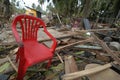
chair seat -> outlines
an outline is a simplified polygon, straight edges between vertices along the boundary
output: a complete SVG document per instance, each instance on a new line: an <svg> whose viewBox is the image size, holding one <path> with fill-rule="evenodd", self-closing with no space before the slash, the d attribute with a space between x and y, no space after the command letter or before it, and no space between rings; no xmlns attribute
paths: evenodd
<svg viewBox="0 0 120 80"><path fill-rule="evenodd" d="M50 49L46 47L46 46L35 41L25 41L24 44L24 55L26 60L29 65L32 65L37 63L40 62L47 60L51 58L52 58L53 54L50 50Z"/></svg>

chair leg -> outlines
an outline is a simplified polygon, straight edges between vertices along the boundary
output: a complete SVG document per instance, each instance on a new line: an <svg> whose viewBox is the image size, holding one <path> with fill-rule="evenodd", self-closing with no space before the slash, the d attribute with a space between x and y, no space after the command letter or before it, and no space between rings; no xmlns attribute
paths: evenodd
<svg viewBox="0 0 120 80"><path fill-rule="evenodd" d="M20 61L18 69L18 73L17 78L16 80L23 80L25 74L28 67L29 66L25 66L27 65L22 61Z"/></svg>
<svg viewBox="0 0 120 80"><path fill-rule="evenodd" d="M16 64L18 62L19 58L20 50L18 48L18 52L15 54L17 54L16 57Z"/></svg>
<svg viewBox="0 0 120 80"><path fill-rule="evenodd" d="M20 57L20 54L25 52L24 51L23 49L25 48L21 47L20 47L17 52L16 61L17 63Z"/></svg>
<svg viewBox="0 0 120 80"><path fill-rule="evenodd" d="M20 57L19 52L17 52L16 59L16 64L19 60L19 55Z"/></svg>
<svg viewBox="0 0 120 80"><path fill-rule="evenodd" d="M47 66L47 70L50 66L52 61L52 59L49 59Z"/></svg>

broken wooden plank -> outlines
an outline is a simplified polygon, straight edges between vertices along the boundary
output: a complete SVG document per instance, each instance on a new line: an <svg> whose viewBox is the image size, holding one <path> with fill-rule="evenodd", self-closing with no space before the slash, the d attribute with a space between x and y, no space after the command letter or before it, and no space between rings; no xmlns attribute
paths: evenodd
<svg viewBox="0 0 120 80"><path fill-rule="evenodd" d="M64 56L65 64L65 74L72 73L78 71L78 68L73 56L69 55L68 56ZM72 79L75 80L80 80L78 79Z"/></svg>
<svg viewBox="0 0 120 80"><path fill-rule="evenodd" d="M120 80L120 75L111 69L109 68L103 71L98 72L98 73L87 76L90 80ZM87 65L86 65L85 69L88 69L93 68L101 65L97 64L89 64ZM106 75L106 73L107 73L107 74Z"/></svg>
<svg viewBox="0 0 120 80"><path fill-rule="evenodd" d="M78 68L73 56L69 55L68 56L64 56L65 64L65 74L66 74L78 71Z"/></svg>
<svg viewBox="0 0 120 80"><path fill-rule="evenodd" d="M106 43L105 43L101 40L93 33L90 34L94 37L94 38L103 48L114 60L118 62L119 66L120 64L120 59L117 55L113 53L107 45Z"/></svg>
<svg viewBox="0 0 120 80"><path fill-rule="evenodd" d="M68 33L68 31L65 33L69 35L57 36L54 38L59 39L69 38L75 35L78 35L82 33L71 32L69 31ZM0 45L17 45L17 43L15 42L11 42L7 43L8 42L4 43L0 43ZM51 41L51 39L49 38L44 38L46 39L39 40L39 42Z"/></svg>
<svg viewBox="0 0 120 80"><path fill-rule="evenodd" d="M105 31L110 31L111 30L116 31L118 29L116 28L110 28L106 29L95 29L83 30L77 30L77 32L92 32Z"/></svg>
<svg viewBox="0 0 120 80"><path fill-rule="evenodd" d="M100 50L103 48L99 46L95 46L85 45L77 45L73 47L78 48L87 49L91 49Z"/></svg>
<svg viewBox="0 0 120 80"><path fill-rule="evenodd" d="M76 42L63 46L56 48L56 51L61 50L61 49L69 47L80 43L91 42L92 42L93 38L89 38L85 40L83 40Z"/></svg>
<svg viewBox="0 0 120 80"><path fill-rule="evenodd" d="M61 47L56 48L56 51L58 51L65 48L75 45L79 43L91 42L93 38L87 38L89 39L79 41L74 43L69 44ZM57 55L60 61L63 63L62 59L58 54L57 52Z"/></svg>
<svg viewBox="0 0 120 80"><path fill-rule="evenodd" d="M68 35L64 36L56 37L56 39L60 39L69 38L77 34L71 34L73 35ZM50 41L52 40L48 38L45 39L41 40L38 42Z"/></svg>
<svg viewBox="0 0 120 80"><path fill-rule="evenodd" d="M62 78L64 80L71 80L81 77L89 75L94 74L98 72L102 71L111 67L112 66L111 63L109 63L107 64L93 68L80 71L78 71L76 72L63 75Z"/></svg>

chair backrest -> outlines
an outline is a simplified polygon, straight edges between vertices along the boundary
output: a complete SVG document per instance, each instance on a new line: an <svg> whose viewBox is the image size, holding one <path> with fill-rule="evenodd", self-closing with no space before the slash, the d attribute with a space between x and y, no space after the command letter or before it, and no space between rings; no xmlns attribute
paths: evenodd
<svg viewBox="0 0 120 80"><path fill-rule="evenodd" d="M37 41L38 29L39 27L43 27L44 31L47 35L48 36L52 39L53 42L50 48L52 52L54 52L57 45L57 41L56 40L47 30L44 22L39 18L33 17L35 16L25 15L20 15L16 16L12 23L12 31L15 37L17 43L19 43L30 40L34 41L32 40ZM21 23L20 24L22 31L22 41L21 39L16 28L17 27L17 23Z"/></svg>
<svg viewBox="0 0 120 80"><path fill-rule="evenodd" d="M32 16L26 15L21 15L17 16L14 20L12 24L13 27L11 27L15 29L13 29L14 35L18 35L16 28L18 22L19 24L20 22L20 26L22 30L22 39L23 41L28 40L37 40L37 34L39 26L40 27L44 27L42 28L47 29L45 27L45 23L40 19Z"/></svg>

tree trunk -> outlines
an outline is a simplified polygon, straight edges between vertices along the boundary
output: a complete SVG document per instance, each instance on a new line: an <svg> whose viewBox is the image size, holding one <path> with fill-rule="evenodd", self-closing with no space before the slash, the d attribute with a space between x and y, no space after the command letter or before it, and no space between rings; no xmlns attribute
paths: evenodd
<svg viewBox="0 0 120 80"><path fill-rule="evenodd" d="M90 13L91 5L92 0L85 0L84 8L83 9L82 14L84 18L87 18L88 17Z"/></svg>

